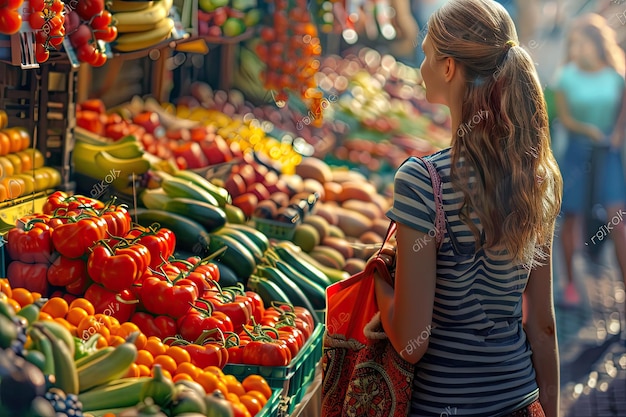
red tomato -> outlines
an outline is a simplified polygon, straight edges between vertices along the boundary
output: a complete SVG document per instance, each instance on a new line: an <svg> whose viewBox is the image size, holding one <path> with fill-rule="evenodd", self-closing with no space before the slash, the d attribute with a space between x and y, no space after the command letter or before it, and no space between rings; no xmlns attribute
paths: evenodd
<svg viewBox="0 0 626 417"><path fill-rule="evenodd" d="M98 16L94 17L91 23L91 27L96 31L104 30L108 28L111 23L112 19L111 13L107 9Z"/></svg>
<svg viewBox="0 0 626 417"><path fill-rule="evenodd" d="M102 13L105 9L104 0L83 0L77 2L76 10L80 17L85 20L89 20L93 17L98 15Z"/></svg>
<svg viewBox="0 0 626 417"><path fill-rule="evenodd" d="M94 34L96 38L103 41L108 43L112 42L116 39L118 34L118 30L116 26L109 26L105 29L94 31Z"/></svg>
<svg viewBox="0 0 626 417"><path fill-rule="evenodd" d="M43 10L45 6L45 1L43 0L30 0L29 3L30 8L32 12L36 12L43 11Z"/></svg>
<svg viewBox="0 0 626 417"><path fill-rule="evenodd" d="M0 10L0 33L11 35L15 33L19 30L22 25L22 16L15 10L5 8Z"/></svg>
<svg viewBox="0 0 626 417"><path fill-rule="evenodd" d="M42 63L48 60L50 54L46 47L42 44L38 43L37 42L35 50L35 54L36 60L40 63Z"/></svg>
<svg viewBox="0 0 626 417"><path fill-rule="evenodd" d="M29 15L29 25L34 29L41 29L44 25L46 21L45 16L43 12L37 12ZM47 35L45 31L43 32Z"/></svg>
<svg viewBox="0 0 626 417"><path fill-rule="evenodd" d="M88 43L84 43L84 44L76 48L76 54L79 61L88 63L92 61L96 53L96 49L94 45Z"/></svg>

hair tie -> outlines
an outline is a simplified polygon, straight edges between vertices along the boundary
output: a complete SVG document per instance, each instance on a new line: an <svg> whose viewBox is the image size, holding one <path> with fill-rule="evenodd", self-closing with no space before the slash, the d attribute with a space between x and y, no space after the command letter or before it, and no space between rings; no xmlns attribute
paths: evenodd
<svg viewBox="0 0 626 417"><path fill-rule="evenodd" d="M512 40L508 40L505 44L507 50L511 48L512 47L517 46L517 44Z"/></svg>

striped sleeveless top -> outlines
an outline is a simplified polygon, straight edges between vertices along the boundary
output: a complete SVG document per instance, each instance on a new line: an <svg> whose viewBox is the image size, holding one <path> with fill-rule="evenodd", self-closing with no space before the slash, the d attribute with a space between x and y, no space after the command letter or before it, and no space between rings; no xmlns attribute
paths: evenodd
<svg viewBox="0 0 626 417"><path fill-rule="evenodd" d="M509 261L494 259L481 250L476 251L472 232L458 217L462 193L453 191L450 179L451 153L449 148L427 157L436 167L442 181L442 197L446 220L446 232L437 259L437 275L432 324L413 344L430 339L427 351L416 367L411 416L428 417L470 416L477 417L500 417L538 400L538 389L531 360L531 350L522 326L522 295L529 275L528 270ZM435 205L432 186L427 168L418 158L411 158L397 170L394 181L394 203L387 215L393 220L434 236ZM417 250L426 243L416 241L412 249ZM477 218L474 223L482 230Z"/></svg>

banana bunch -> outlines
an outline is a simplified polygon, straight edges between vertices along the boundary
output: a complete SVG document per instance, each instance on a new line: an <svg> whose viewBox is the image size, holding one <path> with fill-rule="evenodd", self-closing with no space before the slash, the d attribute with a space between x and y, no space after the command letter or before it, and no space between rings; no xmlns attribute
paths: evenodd
<svg viewBox="0 0 626 417"><path fill-rule="evenodd" d="M100 181L102 187L111 185L118 190L126 190L129 186L133 176L137 177L146 173L150 167L150 161L144 155L144 151L140 143L132 135L111 144L96 144L83 141L78 136L73 152L73 161L76 172Z"/></svg>
<svg viewBox="0 0 626 417"><path fill-rule="evenodd" d="M149 48L161 42L169 37L174 27L174 20L168 17L173 4L173 0L139 1L117 0L113 0L110 6L110 10L113 15L113 21L118 30L119 34L115 42L112 46L116 51L123 52L129 52Z"/></svg>

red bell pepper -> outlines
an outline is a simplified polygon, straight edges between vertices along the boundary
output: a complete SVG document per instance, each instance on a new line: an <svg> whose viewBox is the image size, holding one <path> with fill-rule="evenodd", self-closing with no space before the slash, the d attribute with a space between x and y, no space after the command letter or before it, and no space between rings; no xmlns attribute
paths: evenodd
<svg viewBox="0 0 626 417"><path fill-rule="evenodd" d="M225 337L225 346L227 350L228 354L228 363L237 364L243 364L243 352L246 345L250 342L250 338L241 338L235 333L227 333Z"/></svg>
<svg viewBox="0 0 626 417"><path fill-rule="evenodd" d="M116 236L125 236L130 231L132 220L125 206L121 205L115 206L117 205L108 204L98 213L106 222L109 235Z"/></svg>
<svg viewBox="0 0 626 417"><path fill-rule="evenodd" d="M51 263L53 247L51 237L51 229L44 219L30 219L21 227L17 227L10 229L6 236L7 244L7 250L9 257L13 260L18 260L27 263Z"/></svg>
<svg viewBox="0 0 626 417"><path fill-rule="evenodd" d="M87 262L87 271L90 277L97 283L101 283L105 288L117 292L130 289L133 284L140 278L141 272L138 268L137 261L131 254L122 252L122 250L112 249L102 241L93 248Z"/></svg>
<svg viewBox="0 0 626 417"><path fill-rule="evenodd" d="M37 292L46 297L49 291L49 287L47 279L48 263L26 263L19 261L13 261L8 264L7 271L7 277L12 288L24 288L32 292Z"/></svg>
<svg viewBox="0 0 626 417"><path fill-rule="evenodd" d="M212 304L204 300L197 300L195 305L189 309L187 313L178 319L176 323L178 332L183 339L191 342L195 341L201 336L204 331L210 331L218 329L224 332L231 332L235 329L229 316L217 311L213 311ZM198 304L204 304L205 308L201 308Z"/></svg>
<svg viewBox="0 0 626 417"><path fill-rule="evenodd" d="M263 332L256 335L251 334L248 330L244 328L244 332L252 339L248 342L243 350L242 358L243 364L266 366L285 366L289 364L292 358L290 349L284 341L276 340L273 339Z"/></svg>
<svg viewBox="0 0 626 417"><path fill-rule="evenodd" d="M90 197L79 195L73 195L71 196L62 191L54 191L47 199L42 208L43 213L51 215L55 213L63 214L65 213L59 213L59 209L73 210L85 208L92 208L98 210L104 208L104 203L96 199Z"/></svg>
<svg viewBox="0 0 626 417"><path fill-rule="evenodd" d="M67 223L60 225L53 229L52 234L52 242L56 250L64 256L71 258L77 258L82 256L87 253L89 248L97 242L105 237L106 229L106 222L102 219L87 215L82 215L72 219Z"/></svg>
<svg viewBox="0 0 626 417"><path fill-rule="evenodd" d="M86 262L82 259L71 259L61 255L56 258L49 267L47 273L47 278L50 285L57 286L67 286L81 280L86 281Z"/></svg>
<svg viewBox="0 0 626 417"><path fill-rule="evenodd" d="M198 296L197 288L194 283L188 280L179 278L171 279L167 273L158 274L146 273L143 279L139 293L141 301L146 310L154 314L161 315L167 315L176 319L186 314L190 308L195 302Z"/></svg>
<svg viewBox="0 0 626 417"><path fill-rule="evenodd" d="M101 313L115 317L118 321L123 322L129 321L131 315L135 312L137 301L131 293L126 290L119 292L111 291L98 284L94 283L87 288L84 297L94 305L96 313Z"/></svg>

